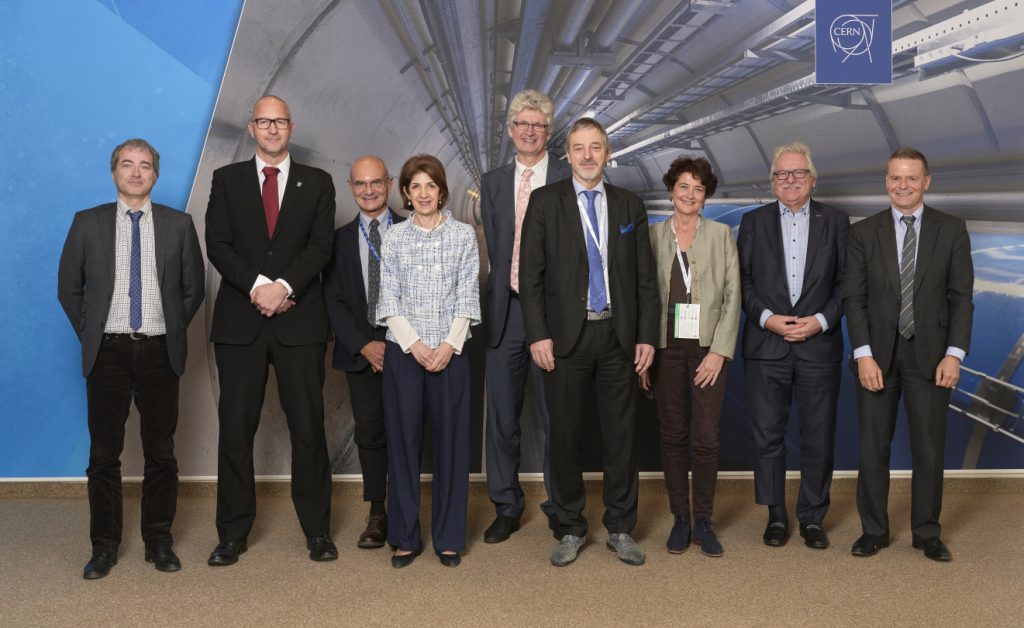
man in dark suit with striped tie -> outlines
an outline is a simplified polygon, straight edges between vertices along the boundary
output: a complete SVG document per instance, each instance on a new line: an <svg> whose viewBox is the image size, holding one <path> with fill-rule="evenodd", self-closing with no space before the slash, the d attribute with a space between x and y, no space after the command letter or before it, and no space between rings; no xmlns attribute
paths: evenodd
<svg viewBox="0 0 1024 628"><path fill-rule="evenodd" d="M851 548L854 556L870 556L890 543L890 531L887 510L890 450L901 395L906 409L913 469L911 518L912 545L932 560L949 561L952 555L941 540L939 519L942 498L946 420L952 387L958 382L960 365L970 346L973 311L972 295L974 278L969 235L964 221L926 205L923 197L931 182L926 156L912 148L900 148L889 157L886 184L892 207L853 225L849 241L844 290L844 307L859 383L858 392L861 440L857 501L863 533Z"/></svg>

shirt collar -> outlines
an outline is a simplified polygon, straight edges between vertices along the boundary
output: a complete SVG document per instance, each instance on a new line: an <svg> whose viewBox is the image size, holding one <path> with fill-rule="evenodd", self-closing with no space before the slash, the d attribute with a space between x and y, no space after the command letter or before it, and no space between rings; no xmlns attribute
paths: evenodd
<svg viewBox="0 0 1024 628"><path fill-rule="evenodd" d="M280 171L278 175L280 178L287 179L290 168L291 161L289 153L282 162L278 163L275 167ZM262 174L263 168L269 165L257 155L255 156L256 166L258 174Z"/></svg>
<svg viewBox="0 0 1024 628"><path fill-rule="evenodd" d="M393 225L394 219L394 215L388 206L383 213L381 213L377 219L379 223L379 230L386 230L388 227L388 215L392 216L391 221ZM359 217L361 222L366 229L369 229L373 218L368 217L365 213L360 210L359 213Z"/></svg>
<svg viewBox="0 0 1024 628"><path fill-rule="evenodd" d="M571 178L577 198L584 192L588 189L582 185L575 177ZM601 198L607 199L603 178L593 190L600 192Z"/></svg>
<svg viewBox="0 0 1024 628"><path fill-rule="evenodd" d="M809 214L809 209L810 199L800 207L797 213L799 215L805 216ZM791 210L780 201L779 203L780 215L784 215L788 213L792 214Z"/></svg>
<svg viewBox="0 0 1024 628"><path fill-rule="evenodd" d="M901 218L906 215L891 206L890 209L896 227L901 225ZM924 204L918 206L911 215L915 217L914 225L919 225L922 217Z"/></svg>
<svg viewBox="0 0 1024 628"><path fill-rule="evenodd" d="M123 217L132 210L122 199L118 198L117 201L118 214ZM142 220L151 212L152 206L151 200L147 199L147 200L138 211L141 211L143 215Z"/></svg>
<svg viewBox="0 0 1024 628"><path fill-rule="evenodd" d="M521 178L524 171L528 168L532 169L535 175L539 170L546 170L548 163L548 153L545 151L541 159L537 163L532 166L526 166L519 161L517 156L515 160L515 173L517 178Z"/></svg>

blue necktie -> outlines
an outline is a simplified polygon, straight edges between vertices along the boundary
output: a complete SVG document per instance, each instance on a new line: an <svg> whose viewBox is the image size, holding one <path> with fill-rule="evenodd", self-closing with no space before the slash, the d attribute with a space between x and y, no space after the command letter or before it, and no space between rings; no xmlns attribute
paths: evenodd
<svg viewBox="0 0 1024 628"><path fill-rule="evenodd" d="M137 332L142 327L142 300L140 218L144 215L142 211L129 212L132 223L129 287L130 311L130 326L133 332Z"/></svg>
<svg viewBox="0 0 1024 628"><path fill-rule="evenodd" d="M589 282L590 306L593 311L599 313L607 308L607 298L604 280L604 274L599 243L586 229L585 237L587 245L589 268ZM600 232L595 203L596 197L600 192L596 190L583 191L587 201L587 214L595 235L599 236Z"/></svg>

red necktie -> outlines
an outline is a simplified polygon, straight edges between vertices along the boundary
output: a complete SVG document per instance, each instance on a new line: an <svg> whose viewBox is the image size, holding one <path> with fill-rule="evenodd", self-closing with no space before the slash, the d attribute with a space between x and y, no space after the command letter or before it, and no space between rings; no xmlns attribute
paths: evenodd
<svg viewBox="0 0 1024 628"><path fill-rule="evenodd" d="M273 237L277 219L279 214L279 205L278 184L277 177L280 170L275 167L268 166L263 168L263 173L265 177L262 189L262 197L269 237Z"/></svg>

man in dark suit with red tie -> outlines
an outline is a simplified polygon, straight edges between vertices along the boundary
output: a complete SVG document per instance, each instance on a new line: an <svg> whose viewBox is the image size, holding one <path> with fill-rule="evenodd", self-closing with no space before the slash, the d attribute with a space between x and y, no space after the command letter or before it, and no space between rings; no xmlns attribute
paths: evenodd
<svg viewBox="0 0 1024 628"><path fill-rule="evenodd" d="M550 501L549 463L547 447L548 417L540 369L532 362L526 341L519 292L519 254L522 226L531 191L572 176L569 166L546 151L553 121L553 103L547 96L535 90L524 90L513 97L509 105L507 132L517 151L513 162L484 174L481 183L481 217L486 238L489 267L485 293L486 369L487 405L486 452L488 493L496 511L496 518L483 534L486 543L504 542L516 530L525 507L525 497L518 478L521 456L521 425L527 377L531 380L544 438L543 477L548 498L540 505L551 526L554 519L554 509Z"/></svg>
<svg viewBox="0 0 1024 628"><path fill-rule="evenodd" d="M912 546L934 561L950 561L952 555L940 538L946 425L952 388L959 380L960 364L969 350L973 318L973 269L969 235L964 221L928 206L923 199L931 180L926 157L916 149L905 147L893 152L888 161L886 187L892 206L855 224L851 229L844 292L844 306L859 384L860 448L857 500L863 534L852 546L853 556L871 556L890 542L888 503L890 450L901 396L906 410L912 462L912 489L911 512Z"/></svg>
<svg viewBox="0 0 1024 628"><path fill-rule="evenodd" d="M211 331L220 382L218 465L217 523L219 542L208 561L211 566L233 565L247 548L247 538L255 518L256 504L252 443L259 424L269 366L273 364L292 443L292 497L312 561L337 559L337 550L329 536L331 479L324 427L323 385L325 374L324 357L329 328L320 275L330 258L335 208L335 187L327 172L292 161L287 146L294 126L287 103L275 96L264 96L255 102L247 129L256 142L256 157L215 170L206 217L207 256L222 277L216 300Z"/></svg>
<svg viewBox="0 0 1024 628"><path fill-rule="evenodd" d="M358 547L368 549L383 547L386 541L387 525L385 504L387 488L387 442L383 410L382 387L386 326L376 325L375 309L379 301L382 242L390 228L405 219L388 208L388 196L393 183L383 159L368 154L355 159L350 170L348 185L359 211L355 219L334 231L334 255L325 272L326 304L335 336L333 367L345 371L355 426L354 433L363 480L363 499L371 504L366 528L357 541Z"/></svg>
<svg viewBox="0 0 1024 628"><path fill-rule="evenodd" d="M550 417L550 467L552 498L557 519L556 536L561 541L551 555L552 565L564 566L575 560L587 534L587 522L583 514L585 495L580 455L585 431L599 428L604 441L604 524L608 532L607 545L627 564L640 565L646 557L631 535L637 517L638 471L635 443L637 376L650 368L658 335L659 306L646 212L640 199L627 191L604 182L603 172L610 155L607 133L597 120L582 117L569 128L565 149L574 177L541 188L532 193L523 226L519 281L526 335L533 360L544 370L545 391ZM585 416L587 391L596 392L597 416Z"/></svg>

